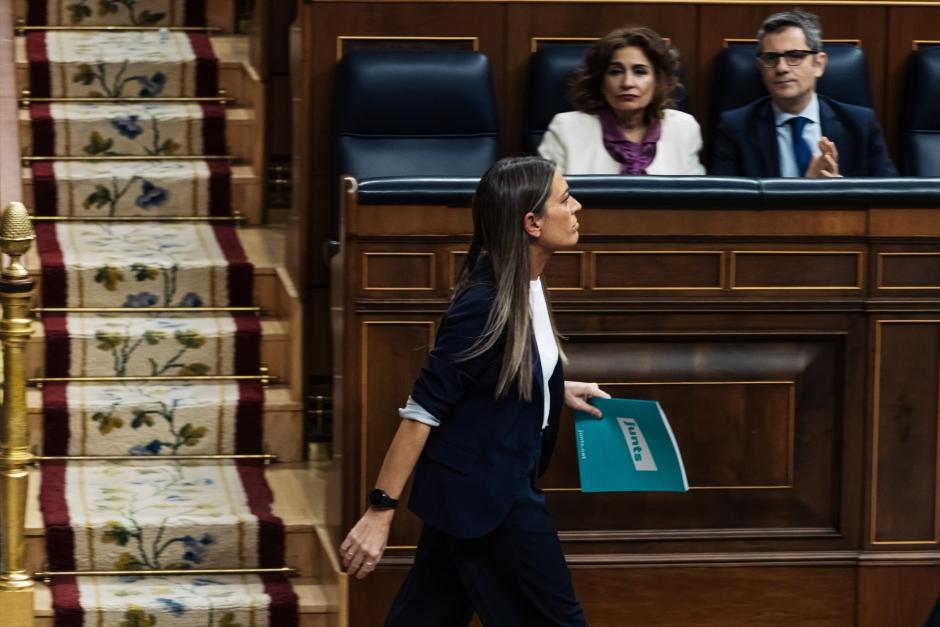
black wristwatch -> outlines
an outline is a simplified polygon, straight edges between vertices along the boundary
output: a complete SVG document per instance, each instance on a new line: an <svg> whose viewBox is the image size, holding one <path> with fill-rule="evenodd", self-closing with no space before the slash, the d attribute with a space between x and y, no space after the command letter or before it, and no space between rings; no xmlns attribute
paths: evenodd
<svg viewBox="0 0 940 627"><path fill-rule="evenodd" d="M395 509L398 503L398 500L392 498L383 490L376 488L368 494L368 503L370 508L378 511Z"/></svg>

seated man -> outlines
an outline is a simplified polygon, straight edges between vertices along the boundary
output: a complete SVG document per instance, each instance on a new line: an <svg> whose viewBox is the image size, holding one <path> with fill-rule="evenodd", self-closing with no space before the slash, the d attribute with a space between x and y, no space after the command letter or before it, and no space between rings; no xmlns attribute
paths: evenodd
<svg viewBox="0 0 940 627"><path fill-rule="evenodd" d="M827 56L822 50L821 28L816 15L800 11L789 11L770 16L763 23L758 33L757 61L769 96L742 107L723 113L714 137L712 174L762 178L775 177L897 176L897 171L888 154L880 128L871 109L839 102L816 93L816 81L825 72Z"/></svg>

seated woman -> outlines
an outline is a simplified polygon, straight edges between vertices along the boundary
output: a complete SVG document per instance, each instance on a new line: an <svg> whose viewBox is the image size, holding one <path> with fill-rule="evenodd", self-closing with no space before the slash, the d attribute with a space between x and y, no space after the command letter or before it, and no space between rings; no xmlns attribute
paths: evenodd
<svg viewBox="0 0 940 627"><path fill-rule="evenodd" d="M700 127L691 115L668 107L672 104L672 94L678 82L675 76L677 52L656 33L647 27L624 27L607 34L588 51L583 64L574 74L569 97L576 110L555 115L538 149L540 155L553 161L564 174L703 175L706 171L697 157L702 147Z"/></svg>

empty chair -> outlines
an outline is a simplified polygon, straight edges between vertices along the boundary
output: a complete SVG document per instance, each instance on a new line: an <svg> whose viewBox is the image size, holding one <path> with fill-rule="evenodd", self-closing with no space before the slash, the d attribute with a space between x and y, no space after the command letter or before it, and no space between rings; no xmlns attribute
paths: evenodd
<svg viewBox="0 0 940 627"><path fill-rule="evenodd" d="M544 46L531 55L528 69L522 126L523 134L523 146L527 152L535 153L550 122L556 114L574 109L568 98L568 88L571 75L580 65L590 45L586 44ZM679 89L675 96L675 108L685 112L691 111L685 89ZM677 74L681 85L682 81L681 69Z"/></svg>
<svg viewBox="0 0 940 627"><path fill-rule="evenodd" d="M334 116L333 130L338 172L351 174L359 179L382 177L443 177L480 176L498 157L498 121L488 59L484 55L474 52L381 50L360 50L347 53L337 66L333 108Z"/></svg>
<svg viewBox="0 0 940 627"><path fill-rule="evenodd" d="M901 123L902 131L902 170L905 175L940 177L940 45L922 45L910 56L905 89Z"/></svg>
<svg viewBox="0 0 940 627"><path fill-rule="evenodd" d="M714 127L722 112L741 107L767 95L755 57L757 49L755 42L730 43L718 54L715 61L711 97L711 120ZM867 66L862 49L851 43L832 43L823 45L829 58L825 73L818 81L817 92L840 102L872 108L872 100Z"/></svg>

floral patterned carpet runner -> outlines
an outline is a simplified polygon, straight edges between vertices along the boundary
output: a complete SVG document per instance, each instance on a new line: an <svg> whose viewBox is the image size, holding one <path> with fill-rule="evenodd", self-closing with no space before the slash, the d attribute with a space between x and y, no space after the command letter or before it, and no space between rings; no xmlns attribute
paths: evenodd
<svg viewBox="0 0 940 627"><path fill-rule="evenodd" d="M143 217L160 218L178 216L229 216L231 204L231 170L228 162L187 160L171 161L135 161L41 161L32 163L35 206L36 215L60 215L74 217Z"/></svg>
<svg viewBox="0 0 940 627"><path fill-rule="evenodd" d="M39 250L43 260L43 303L48 307L203 307L250 306L252 302L253 268L246 258L233 227L226 225L151 223L68 222L55 224L40 224L37 230L41 240Z"/></svg>
<svg viewBox="0 0 940 627"><path fill-rule="evenodd" d="M261 451L264 390L257 381L199 380L202 375L257 375L260 367L261 325L255 314L217 311L172 313L154 307L241 307L253 305L253 271L232 225L217 223L121 222L119 218L231 216L231 169L226 161L198 159L154 161L149 156L225 155L225 110L218 104L120 102L112 99L217 95L217 60L207 35L190 31L30 31L26 36L32 97L103 97L111 101L71 103L33 103L30 108L32 155L54 157L31 165L36 214L69 216L79 221L39 223L36 238L42 266L41 293L44 308L129 308L123 311L49 312L43 315L46 377L184 377L172 380L47 383L43 388L43 449L45 455L146 456L150 461L73 461L44 463L40 491L50 570L117 570L259 568L284 566L284 525L272 512L272 495L259 462L173 459L182 455L253 454ZM263 575L126 576L116 577L56 577L51 584L56 625L248 627L297 625L297 598L286 577ZM204 0L30 0L29 23L55 25L204 25ZM75 161L73 156L136 156L141 160ZM118 218L114 221L84 221L80 218Z"/></svg>
<svg viewBox="0 0 940 627"><path fill-rule="evenodd" d="M138 382L121 383L48 383L42 389L45 427L43 449L45 454L54 456L71 455L213 455L230 453L251 454L261 453L262 423L264 392L260 384L253 381L227 382Z"/></svg>
<svg viewBox="0 0 940 627"><path fill-rule="evenodd" d="M221 576L147 577L66 577L53 590L53 601L57 607L79 608L80 599L93 599L98 610L95 625L130 627L161 627L168 624L201 627L209 625L220 627L244 627L267 624L273 627L296 623L289 606L294 593L287 581L282 578L270 576L252 577ZM59 627L80 627L85 624L82 609L73 609L56 616Z"/></svg>
<svg viewBox="0 0 940 627"><path fill-rule="evenodd" d="M33 25L69 26L205 26L205 0L29 0L27 22Z"/></svg>
<svg viewBox="0 0 940 627"><path fill-rule="evenodd" d="M218 103L144 103L104 104L84 103L35 103L30 106L32 137L32 155L39 156L81 154L91 156L118 156L225 155L225 109Z"/></svg>
<svg viewBox="0 0 940 627"><path fill-rule="evenodd" d="M30 96L35 97L79 97L136 98L209 97L218 95L218 64L208 36L204 33L169 31L88 32L34 31L26 35L27 58L30 64Z"/></svg>

